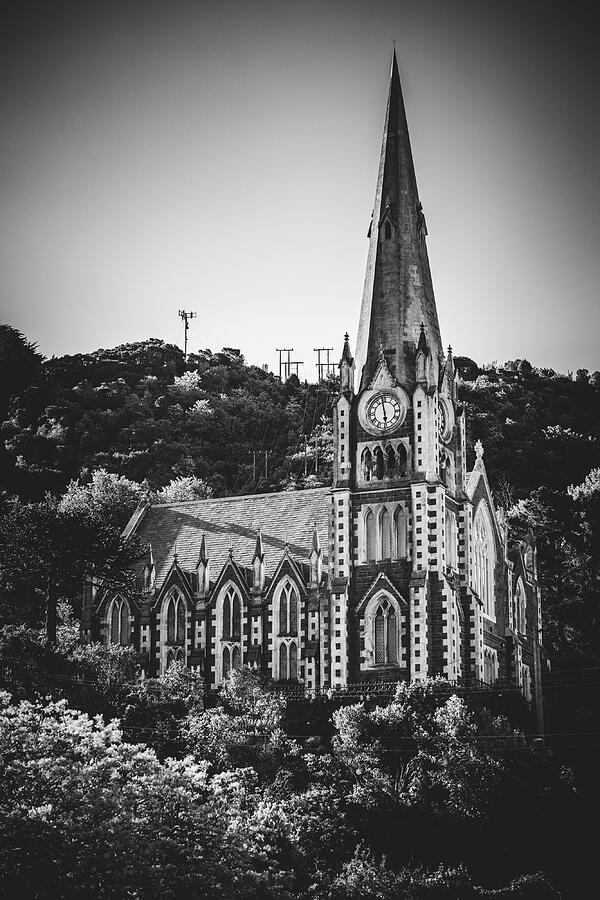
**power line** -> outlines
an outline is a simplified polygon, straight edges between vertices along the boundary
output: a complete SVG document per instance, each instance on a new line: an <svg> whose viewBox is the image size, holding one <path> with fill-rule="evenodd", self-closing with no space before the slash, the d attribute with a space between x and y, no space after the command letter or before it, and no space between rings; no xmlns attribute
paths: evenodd
<svg viewBox="0 0 600 900"><path fill-rule="evenodd" d="M276 350L279 354L279 380L285 382L291 373L291 352L293 352L294 348L276 348ZM282 354L287 352L287 361L282 360ZM284 373L284 377L282 379L282 373Z"/></svg>
<svg viewBox="0 0 600 900"><path fill-rule="evenodd" d="M330 352L335 348L329 347L321 347L317 348L313 348L314 352L317 353L317 363L316 363L318 378L318 383L326 379L324 378L336 369L330 361ZM326 353L327 354L326 361L321 362L321 353Z"/></svg>

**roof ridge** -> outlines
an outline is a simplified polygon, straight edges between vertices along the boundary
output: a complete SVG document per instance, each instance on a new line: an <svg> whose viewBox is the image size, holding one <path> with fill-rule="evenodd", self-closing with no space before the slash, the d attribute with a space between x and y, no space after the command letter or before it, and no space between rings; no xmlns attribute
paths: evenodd
<svg viewBox="0 0 600 900"><path fill-rule="evenodd" d="M324 487L303 489L296 491L277 491L243 495L238 495L222 497L214 497L194 500L182 501L174 501L170 503L159 503L151 504L150 508L154 509L180 507L193 504L216 503L214 502L222 503L227 501L242 500L246 500L279 496L290 495L296 496L301 495L313 495L331 491L331 486L322 486Z"/></svg>

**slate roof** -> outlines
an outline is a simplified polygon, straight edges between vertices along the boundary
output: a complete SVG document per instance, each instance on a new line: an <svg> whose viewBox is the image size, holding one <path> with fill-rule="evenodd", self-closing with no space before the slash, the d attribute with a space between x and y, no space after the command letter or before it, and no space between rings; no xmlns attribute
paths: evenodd
<svg viewBox="0 0 600 900"><path fill-rule="evenodd" d="M131 529L140 540L151 544L156 574L156 588L160 589L177 553L178 563L184 571L194 571L198 562L203 534L211 572L211 580L216 580L233 547L233 558L239 565L250 566L256 545L257 532L260 526L265 557L265 576L271 578L281 558L287 541L290 555L297 560L307 561L312 547L313 531L316 523L325 570L328 558L328 518L331 493L329 487L305 490L232 497L149 506L137 522L131 521L126 531Z"/></svg>

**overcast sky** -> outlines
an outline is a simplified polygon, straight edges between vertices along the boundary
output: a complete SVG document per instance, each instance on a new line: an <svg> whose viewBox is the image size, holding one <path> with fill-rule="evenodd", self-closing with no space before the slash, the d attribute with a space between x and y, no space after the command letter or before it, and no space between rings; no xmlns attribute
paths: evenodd
<svg viewBox="0 0 600 900"><path fill-rule="evenodd" d="M238 346L250 361L276 367L275 347L292 347L308 378L315 378L313 347L332 346L338 359L345 330L356 336L387 89L392 37L396 39L418 182L429 231L428 246L444 343L480 362L521 358L557 369L600 368L600 206L598 97L600 36L592 2L545 3L480 0L241 2L22 0L3 13L0 42L0 318L22 330L46 355L82 352L150 337L183 343L178 308L198 312L190 331L190 348Z"/></svg>

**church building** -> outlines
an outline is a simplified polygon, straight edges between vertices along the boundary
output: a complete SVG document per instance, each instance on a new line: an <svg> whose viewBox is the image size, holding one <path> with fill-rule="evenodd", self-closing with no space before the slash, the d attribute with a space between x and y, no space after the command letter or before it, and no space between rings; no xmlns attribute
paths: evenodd
<svg viewBox="0 0 600 900"><path fill-rule="evenodd" d="M258 668L276 682L301 685L308 695L354 686L440 676L460 685L503 685L521 693L541 717L541 613L534 538L511 543L503 511L495 509L485 469L483 446L476 444L473 470L467 470L465 411L460 403L451 349L443 350L426 244L427 229L417 187L397 61L393 56L362 303L354 358L347 333L340 361L340 392L334 407L334 471L332 487L158 505L141 504L125 529L149 548L138 568L136 592L116 594L90 582L85 591L82 626L85 639L134 645L151 675L163 672L176 659L202 674L208 691L217 689L230 670L244 665Z"/></svg>

